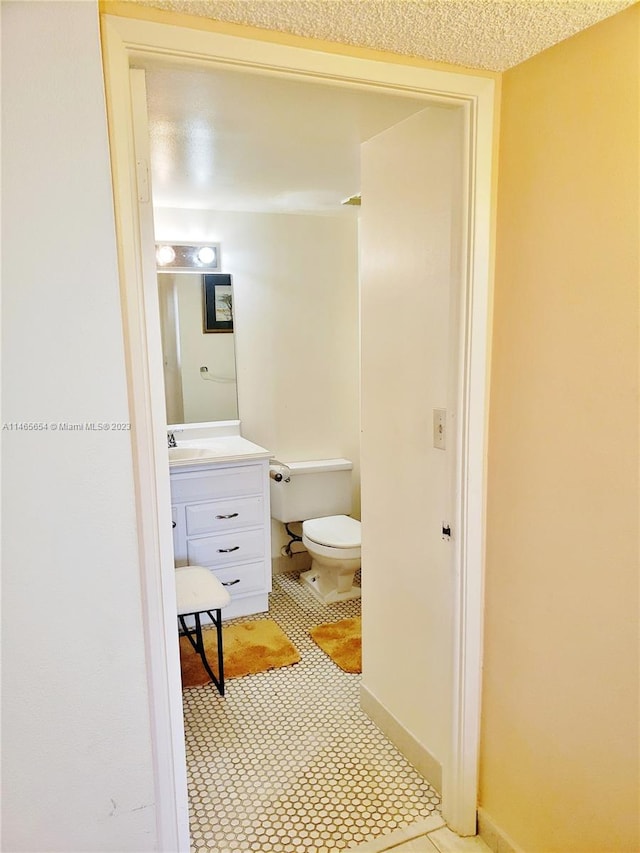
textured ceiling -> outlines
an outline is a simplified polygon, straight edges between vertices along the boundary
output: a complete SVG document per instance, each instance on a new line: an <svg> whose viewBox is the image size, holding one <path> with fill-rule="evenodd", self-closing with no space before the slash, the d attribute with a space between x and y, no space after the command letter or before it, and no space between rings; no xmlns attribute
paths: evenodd
<svg viewBox="0 0 640 853"><path fill-rule="evenodd" d="M139 4L161 9L346 44L486 70L503 71L634 3L638 0L136 0Z"/></svg>

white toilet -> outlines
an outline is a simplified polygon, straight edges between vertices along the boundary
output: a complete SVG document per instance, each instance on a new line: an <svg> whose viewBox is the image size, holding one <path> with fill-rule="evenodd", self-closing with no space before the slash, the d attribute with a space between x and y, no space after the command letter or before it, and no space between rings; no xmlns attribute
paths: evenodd
<svg viewBox="0 0 640 853"><path fill-rule="evenodd" d="M283 523L302 522L302 541L312 558L311 568L300 576L303 583L323 602L330 603L359 598L362 590L354 584L354 575L361 565L361 524L347 515L351 510L351 479L352 463L344 458L302 462L274 462L271 468L271 517Z"/></svg>

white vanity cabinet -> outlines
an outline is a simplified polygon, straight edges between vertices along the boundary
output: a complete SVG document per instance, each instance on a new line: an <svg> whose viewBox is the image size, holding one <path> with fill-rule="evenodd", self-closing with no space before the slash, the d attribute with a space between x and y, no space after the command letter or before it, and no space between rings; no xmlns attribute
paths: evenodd
<svg viewBox="0 0 640 853"><path fill-rule="evenodd" d="M250 461L216 462L176 467L170 470L175 566L200 565L210 569L231 594L231 603L223 611L223 619L268 611L268 594L271 588L271 561L268 459L254 459Z"/></svg>

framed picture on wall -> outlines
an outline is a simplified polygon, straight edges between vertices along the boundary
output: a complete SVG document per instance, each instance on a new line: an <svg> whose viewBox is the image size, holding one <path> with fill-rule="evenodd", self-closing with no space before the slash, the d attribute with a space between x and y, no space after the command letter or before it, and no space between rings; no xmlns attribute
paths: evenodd
<svg viewBox="0 0 640 853"><path fill-rule="evenodd" d="M232 276L227 274L204 274L203 279L203 332L208 333L233 332L233 309Z"/></svg>

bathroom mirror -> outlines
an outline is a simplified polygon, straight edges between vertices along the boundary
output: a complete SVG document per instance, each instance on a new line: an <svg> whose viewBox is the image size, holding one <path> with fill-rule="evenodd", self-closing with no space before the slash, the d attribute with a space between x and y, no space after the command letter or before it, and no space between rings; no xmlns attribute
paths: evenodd
<svg viewBox="0 0 640 853"><path fill-rule="evenodd" d="M233 323L220 323L223 328L215 329L215 324L205 322L205 278L212 278L198 273L179 273L163 272L158 274L159 299L167 418L167 424L198 423L238 419L235 349ZM224 288L225 295L232 289L230 284ZM213 326L213 331L204 331Z"/></svg>

